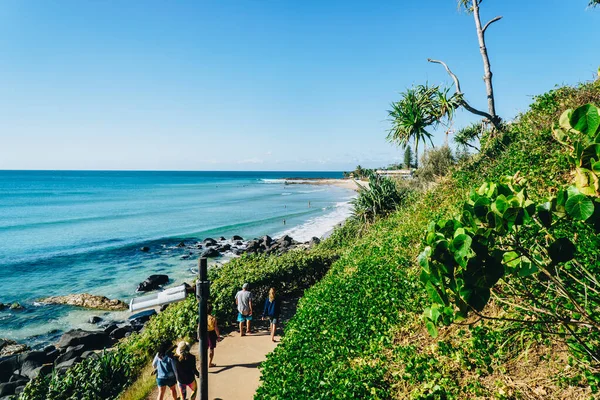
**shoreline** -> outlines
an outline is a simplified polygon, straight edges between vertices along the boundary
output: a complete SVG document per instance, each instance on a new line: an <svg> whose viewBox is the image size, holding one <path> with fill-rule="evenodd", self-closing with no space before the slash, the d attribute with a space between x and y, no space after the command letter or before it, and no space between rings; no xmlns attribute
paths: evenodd
<svg viewBox="0 0 600 400"><path fill-rule="evenodd" d="M347 179L323 178L284 178L283 181L285 185L294 185L298 184L313 185L329 185L352 190L357 191L359 190L359 185L364 187L368 187L369 183L368 181L358 180L349 178Z"/></svg>

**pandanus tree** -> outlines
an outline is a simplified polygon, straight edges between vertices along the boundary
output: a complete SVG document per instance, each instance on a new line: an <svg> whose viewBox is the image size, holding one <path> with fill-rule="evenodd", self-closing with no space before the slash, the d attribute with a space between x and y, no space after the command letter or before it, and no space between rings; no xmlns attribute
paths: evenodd
<svg viewBox="0 0 600 400"><path fill-rule="evenodd" d="M449 89L443 89L435 85L418 85L408 89L401 94L402 97L400 101L392 103L388 115L392 126L388 133L387 140L402 146L406 146L412 141L415 147L415 157L417 157L420 143L425 145L428 140L433 147L431 130L446 120L452 119L455 111L460 105L462 100L462 95L456 93L449 96Z"/></svg>

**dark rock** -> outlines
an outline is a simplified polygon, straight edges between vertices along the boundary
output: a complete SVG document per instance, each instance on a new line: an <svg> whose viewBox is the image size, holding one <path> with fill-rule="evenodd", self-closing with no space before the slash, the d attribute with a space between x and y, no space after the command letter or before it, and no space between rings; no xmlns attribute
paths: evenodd
<svg viewBox="0 0 600 400"><path fill-rule="evenodd" d="M168 308L169 304L165 304L161 305L161 306L159 310L159 312L163 312L164 311Z"/></svg>
<svg viewBox="0 0 600 400"><path fill-rule="evenodd" d="M8 306L0 302L0 311L4 310L4 309Z"/></svg>
<svg viewBox="0 0 600 400"><path fill-rule="evenodd" d="M14 395L17 386L16 382L6 382L8 383L4 383L0 384L0 396L7 396Z"/></svg>
<svg viewBox="0 0 600 400"><path fill-rule="evenodd" d="M210 238L206 238L205 240L204 238L203 244L206 246L213 246L217 244L217 243L214 239Z"/></svg>
<svg viewBox="0 0 600 400"><path fill-rule="evenodd" d="M44 347L43 351L46 353L54 352L52 351L56 350L56 347L54 345L49 345L45 347Z"/></svg>
<svg viewBox="0 0 600 400"><path fill-rule="evenodd" d="M58 348L65 348L82 344L84 345L85 349L92 350L99 350L107 347L110 343L110 339L108 335L102 331L85 331L80 329L76 329L68 332L63 335L57 345Z"/></svg>
<svg viewBox="0 0 600 400"><path fill-rule="evenodd" d="M150 249L149 247L145 246L143 247L142 248L141 246L140 251L144 252L148 252Z"/></svg>
<svg viewBox="0 0 600 400"><path fill-rule="evenodd" d="M132 332L133 331L133 327L129 325L125 325L127 326L120 327L114 330L110 333L110 337L115 340L119 340L123 338L128 332Z"/></svg>
<svg viewBox="0 0 600 400"><path fill-rule="evenodd" d="M142 292L150 291L158 289L162 285L168 283L169 279L168 275L156 274L158 275L153 275L149 276L146 280L138 285L137 291Z"/></svg>
<svg viewBox="0 0 600 400"><path fill-rule="evenodd" d="M10 305L10 310L23 310L24 308L20 303L16 302L15 302Z"/></svg>
<svg viewBox="0 0 600 400"><path fill-rule="evenodd" d="M55 365L55 370L57 370L62 373L73 366L77 363L81 361L81 357L78 357L71 359L63 362L63 363Z"/></svg>
<svg viewBox="0 0 600 400"><path fill-rule="evenodd" d="M16 386L18 387L15 389L15 395L17 395L17 396L21 394L24 390L26 386L24 385L20 386ZM19 383L18 381L17 384Z"/></svg>
<svg viewBox="0 0 600 400"><path fill-rule="evenodd" d="M97 324L103 320L101 317L97 316L94 316L90 317L88 322L91 324Z"/></svg>
<svg viewBox="0 0 600 400"><path fill-rule="evenodd" d="M221 236L219 239L220 241L224 241L227 240L225 237Z"/></svg>
<svg viewBox="0 0 600 400"><path fill-rule="evenodd" d="M20 382L25 381L26 383L29 379L26 377L18 374L13 374L9 380L9 382Z"/></svg>
<svg viewBox="0 0 600 400"><path fill-rule="evenodd" d="M228 251L231 249L231 245L229 244L226 244L222 245L219 249L219 251L223 252Z"/></svg>
<svg viewBox="0 0 600 400"><path fill-rule="evenodd" d="M235 248L232 250L235 255L239 256L243 254L244 252L244 250L237 248Z"/></svg>
<svg viewBox="0 0 600 400"><path fill-rule="evenodd" d="M212 248L208 248L202 252L201 257L206 257L210 258L215 257L221 256L220 255L219 251L214 248L210 247Z"/></svg>
<svg viewBox="0 0 600 400"><path fill-rule="evenodd" d="M234 235L231 240L234 241L241 241L244 239L240 236L236 235Z"/></svg>
<svg viewBox="0 0 600 400"><path fill-rule="evenodd" d="M260 244L259 241L255 240L253 240L247 243L246 250L248 252L255 252L260 248Z"/></svg>
<svg viewBox="0 0 600 400"><path fill-rule="evenodd" d="M319 244L322 241L317 237L312 237L312 238L309 243L309 247L312 247Z"/></svg>
<svg viewBox="0 0 600 400"><path fill-rule="evenodd" d="M79 345L77 346L73 346L66 349L65 353L56 358L56 359L53 364L58 365L63 363L69 360L79 357L85 351L85 346L83 345Z"/></svg>
<svg viewBox="0 0 600 400"><path fill-rule="evenodd" d="M239 241L235 242L235 245L238 246L242 246L243 244L243 242L242 241Z"/></svg>
<svg viewBox="0 0 600 400"><path fill-rule="evenodd" d="M118 325L115 323L111 323L111 324L104 328L104 333L108 334L110 335L114 330L118 328Z"/></svg>
<svg viewBox="0 0 600 400"><path fill-rule="evenodd" d="M20 369L20 365L19 360L17 354L12 356L0 359L0 382L8 382L11 376L13 375L14 371L18 371Z"/></svg>
<svg viewBox="0 0 600 400"><path fill-rule="evenodd" d="M183 241L179 243L178 243L176 247L181 248L182 248L186 247L185 243Z"/></svg>
<svg viewBox="0 0 600 400"><path fill-rule="evenodd" d="M199 249L203 248L203 245L201 244L196 244L196 247Z"/></svg>
<svg viewBox="0 0 600 400"><path fill-rule="evenodd" d="M30 379L34 379L39 374L39 370L48 360L47 354L42 351L33 351L26 353L19 356L21 365L20 371L20 375L25 376Z"/></svg>
<svg viewBox="0 0 600 400"><path fill-rule="evenodd" d="M130 324L133 326L138 325L138 326L142 326L147 322L149 321L151 317L157 314L155 310L147 310L149 311L145 311L135 314L128 319Z"/></svg>
<svg viewBox="0 0 600 400"><path fill-rule="evenodd" d="M85 352L81 354L81 358L84 359L86 359L95 355L96 353L93 351L85 351Z"/></svg>
<svg viewBox="0 0 600 400"><path fill-rule="evenodd" d="M184 255L180 257L181 260L185 260L190 258L190 255Z"/></svg>
<svg viewBox="0 0 600 400"><path fill-rule="evenodd" d="M60 355L60 351L57 349L53 350L53 351L46 353L48 363L49 362L54 362L59 355Z"/></svg>

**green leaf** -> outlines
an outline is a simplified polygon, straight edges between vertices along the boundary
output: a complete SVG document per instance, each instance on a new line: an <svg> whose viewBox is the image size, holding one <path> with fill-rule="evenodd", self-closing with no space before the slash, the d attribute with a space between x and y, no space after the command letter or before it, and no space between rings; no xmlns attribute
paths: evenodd
<svg viewBox="0 0 600 400"><path fill-rule="evenodd" d="M437 338L438 334L438 330L435 324L430 320L426 320L426 328L431 337L436 338Z"/></svg>
<svg viewBox="0 0 600 400"><path fill-rule="evenodd" d="M452 249L454 249L455 256L463 257L467 256L471 247L472 239L471 237L465 234L462 234L455 237L452 242Z"/></svg>
<svg viewBox="0 0 600 400"><path fill-rule="evenodd" d="M460 296L464 299L466 303L474 309L478 311L482 311L489 300L490 296L490 289L486 288L474 287L464 287L460 292Z"/></svg>
<svg viewBox="0 0 600 400"><path fill-rule="evenodd" d="M552 211L551 213L552 203L550 202L546 202L537 206L537 216L541 223L546 227L550 227L552 223Z"/></svg>
<svg viewBox="0 0 600 400"><path fill-rule="evenodd" d="M573 114L573 110L572 109L568 109L562 113L559 119L559 126L563 129L567 131L568 131L573 128L572 127L570 123L570 119L572 114Z"/></svg>
<svg viewBox="0 0 600 400"><path fill-rule="evenodd" d="M491 205L491 209L498 215L503 217L504 213L509 206L509 205L505 196L503 195L499 195L496 199Z"/></svg>
<svg viewBox="0 0 600 400"><path fill-rule="evenodd" d="M559 238L551 244L548 250L551 259L556 263L569 261L574 258L575 253L576 249L575 245L567 238Z"/></svg>
<svg viewBox="0 0 600 400"><path fill-rule="evenodd" d="M593 215L594 211L594 205L592 201L586 196L582 194L578 194L573 196L569 196L565 206L567 214L573 218L577 220L585 221Z"/></svg>
<svg viewBox="0 0 600 400"><path fill-rule="evenodd" d="M591 104L587 104L574 110L572 114L569 119L569 122L573 129L578 131L586 135L595 135L597 130L600 125L600 116L598 112L598 108Z"/></svg>
<svg viewBox="0 0 600 400"><path fill-rule="evenodd" d="M438 288L434 286L431 282L427 282L426 287L426 291L427 291L432 302L442 305L446 305L447 303L440 292Z"/></svg>
<svg viewBox="0 0 600 400"><path fill-rule="evenodd" d="M481 220L485 219L486 216L488 212L489 207L491 203L490 199L489 199L485 197L482 197L476 200L474 204L474 213L477 218Z"/></svg>

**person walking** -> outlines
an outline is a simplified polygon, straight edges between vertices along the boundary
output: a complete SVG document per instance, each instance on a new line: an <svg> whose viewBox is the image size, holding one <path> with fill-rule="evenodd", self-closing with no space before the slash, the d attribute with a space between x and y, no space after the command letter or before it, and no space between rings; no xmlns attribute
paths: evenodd
<svg viewBox="0 0 600 400"><path fill-rule="evenodd" d="M175 374L182 400L187 400L187 388L189 387L192 391L191 399L196 399L197 387L196 377L199 377L199 373L196 364L196 359L190 352L190 345L184 341L178 342L178 344L175 354Z"/></svg>
<svg viewBox="0 0 600 400"><path fill-rule="evenodd" d="M159 348L158 352L153 360L152 365L157 375L156 379L158 388L158 400L162 400L167 389L169 388L174 399L177 399L175 370L176 368L175 363L169 354L169 350L171 346L169 342L164 342Z"/></svg>
<svg viewBox="0 0 600 400"><path fill-rule="evenodd" d="M267 317L270 321L271 340L275 343L275 333L277 324L280 322L280 316L281 312L280 307L280 301L276 294L276 290L272 287L269 291L269 295L265 301L263 313L262 318Z"/></svg>
<svg viewBox="0 0 600 400"><path fill-rule="evenodd" d="M250 334L250 328L252 317L252 293L248 290L249 286L249 283L244 283L241 290L236 293L235 299L238 311L238 317L237 319L239 323L240 335L244 337L243 327L245 321L246 323L246 334Z"/></svg>
<svg viewBox="0 0 600 400"><path fill-rule="evenodd" d="M213 363L214 354L214 350L217 346L217 342L221 340L220 334L218 326L218 322L216 317L212 315L212 305L209 305L207 311L208 309L207 324L208 337L209 359L209 367L214 367L217 365Z"/></svg>

